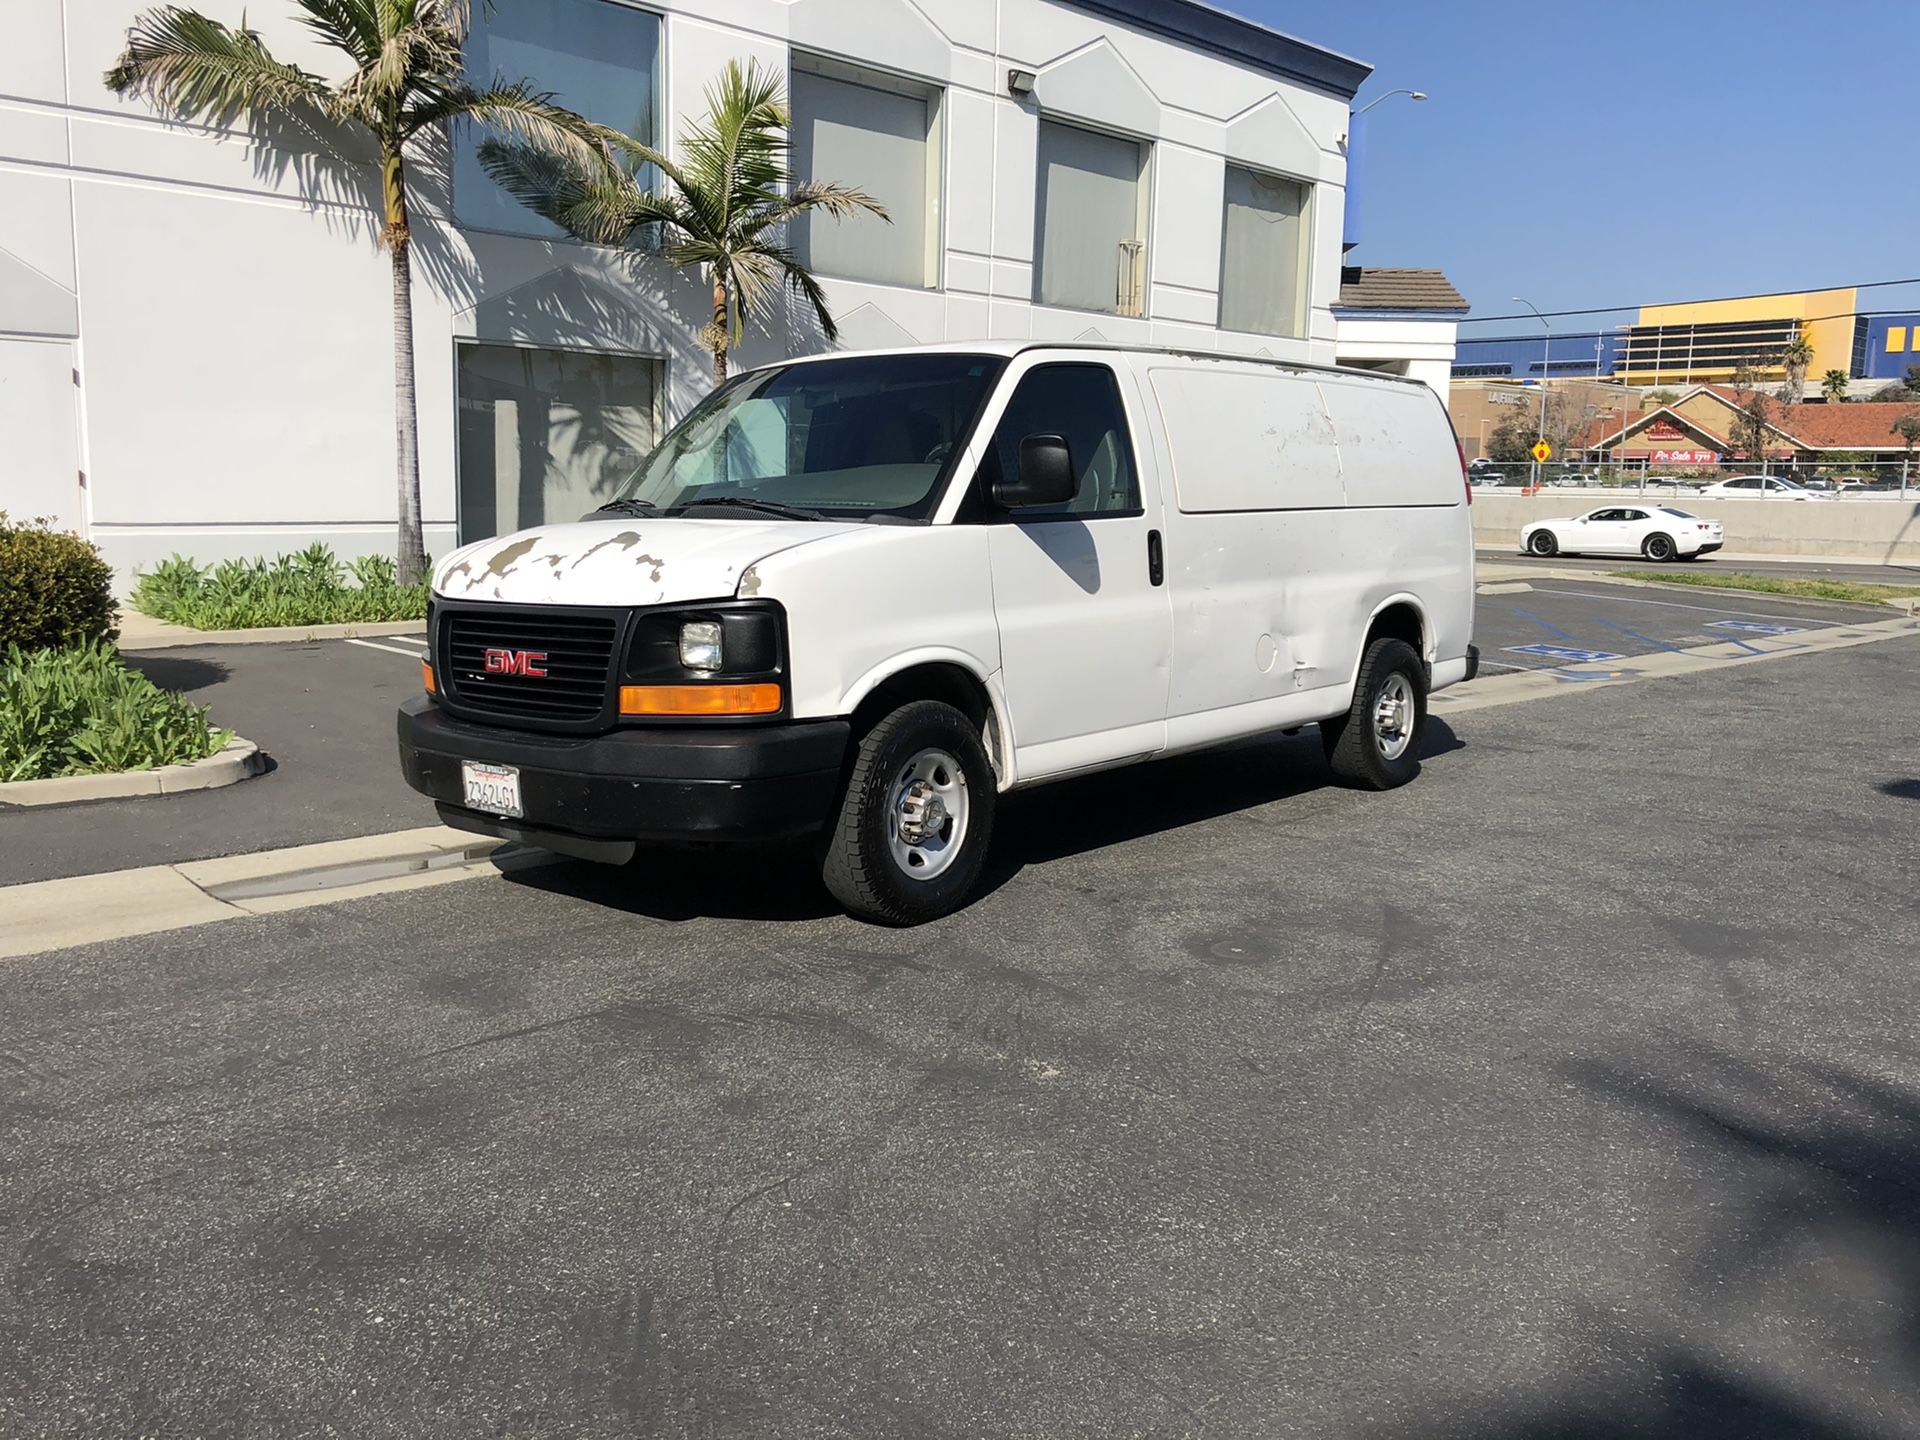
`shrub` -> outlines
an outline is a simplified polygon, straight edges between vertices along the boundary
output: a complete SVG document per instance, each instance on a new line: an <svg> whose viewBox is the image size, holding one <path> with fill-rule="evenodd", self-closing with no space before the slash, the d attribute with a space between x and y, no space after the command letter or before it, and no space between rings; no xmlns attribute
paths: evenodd
<svg viewBox="0 0 1920 1440"><path fill-rule="evenodd" d="M215 754L231 739L231 732L208 726L207 709L162 689L123 663L111 645L91 642L64 649L27 650L11 646L0 660L0 782L141 769L196 760Z"/></svg>
<svg viewBox="0 0 1920 1440"><path fill-rule="evenodd" d="M343 566L328 547L317 544L297 554L249 561L231 560L206 568L176 554L139 578L131 600L137 610L157 618L199 629L242 628L424 619L427 607L427 585L402 586L395 583L395 561L387 556L363 556Z"/></svg>
<svg viewBox="0 0 1920 1440"><path fill-rule="evenodd" d="M113 640L117 633L117 612L111 589L112 570L94 545L73 534L53 531L45 520L14 524L0 511L0 649L15 645L28 650Z"/></svg>

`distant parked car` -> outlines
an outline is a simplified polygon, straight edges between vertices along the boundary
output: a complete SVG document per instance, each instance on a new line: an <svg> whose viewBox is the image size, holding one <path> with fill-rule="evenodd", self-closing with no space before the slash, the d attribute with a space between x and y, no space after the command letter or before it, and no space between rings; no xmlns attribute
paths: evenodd
<svg viewBox="0 0 1920 1440"><path fill-rule="evenodd" d="M1833 496L1812 491L1797 483L1777 476L1763 475L1750 475L1729 478L1708 486L1699 493L1701 499L1766 498L1801 500L1831 500Z"/></svg>
<svg viewBox="0 0 1920 1440"><path fill-rule="evenodd" d="M1528 524L1521 532L1521 551L1543 558L1561 554L1638 554L1655 561L1691 560L1720 549L1724 541L1722 522L1703 519L1676 507L1660 505L1608 506L1578 516L1546 519Z"/></svg>
<svg viewBox="0 0 1920 1440"><path fill-rule="evenodd" d="M1822 475L1816 475L1799 482L1805 489L1812 492L1831 495L1839 493L1840 485L1834 478Z"/></svg>

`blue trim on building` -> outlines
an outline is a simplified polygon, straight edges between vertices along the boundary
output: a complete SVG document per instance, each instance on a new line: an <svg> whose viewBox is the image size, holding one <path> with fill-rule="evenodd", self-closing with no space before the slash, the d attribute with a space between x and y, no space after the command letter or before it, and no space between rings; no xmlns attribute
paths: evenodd
<svg viewBox="0 0 1920 1440"><path fill-rule="evenodd" d="M1553 334L1550 342L1544 333L1460 340L1457 344L1452 373L1466 377L1509 377L1521 379L1540 377L1550 355L1552 376L1609 378L1614 372L1622 352L1621 337L1617 331Z"/></svg>
<svg viewBox="0 0 1920 1440"><path fill-rule="evenodd" d="M1313 86L1350 101L1373 70L1371 65L1322 48L1194 0L1068 0L1078 8L1263 71L1278 78Z"/></svg>
<svg viewBox="0 0 1920 1440"><path fill-rule="evenodd" d="M1920 313L1859 316L1856 323L1853 377L1858 378L1896 380L1903 379L1909 366L1920 364ZM1889 350L1889 330L1902 331L1900 350Z"/></svg>

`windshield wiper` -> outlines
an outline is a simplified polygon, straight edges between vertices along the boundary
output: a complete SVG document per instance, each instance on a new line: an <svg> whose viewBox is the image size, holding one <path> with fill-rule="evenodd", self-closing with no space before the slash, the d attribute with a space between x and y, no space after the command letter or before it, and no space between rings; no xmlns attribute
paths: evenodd
<svg viewBox="0 0 1920 1440"><path fill-rule="evenodd" d="M652 502L630 497L621 497L598 507L591 513L595 514L608 513L647 516L661 514L659 507Z"/></svg>
<svg viewBox="0 0 1920 1440"><path fill-rule="evenodd" d="M821 512L754 497L727 495L715 495L684 502L674 507L678 512L701 507L729 507L768 514L783 518L810 521L825 521L831 518Z"/></svg>

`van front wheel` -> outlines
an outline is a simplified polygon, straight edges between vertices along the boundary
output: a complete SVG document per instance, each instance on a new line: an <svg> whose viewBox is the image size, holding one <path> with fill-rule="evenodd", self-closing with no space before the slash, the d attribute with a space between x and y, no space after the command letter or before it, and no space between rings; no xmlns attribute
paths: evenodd
<svg viewBox="0 0 1920 1440"><path fill-rule="evenodd" d="M1346 715L1321 722L1322 741L1330 767L1339 781L1354 788L1385 790L1405 783L1416 774L1427 715L1427 690L1424 665L1412 647L1397 639L1381 638L1369 645L1361 664L1351 707Z"/></svg>
<svg viewBox="0 0 1920 1440"><path fill-rule="evenodd" d="M862 737L821 864L824 885L851 914L890 926L920 924L956 910L967 900L979 876L990 841L997 795L993 773L978 732L961 711L937 701L914 701L889 713Z"/></svg>

